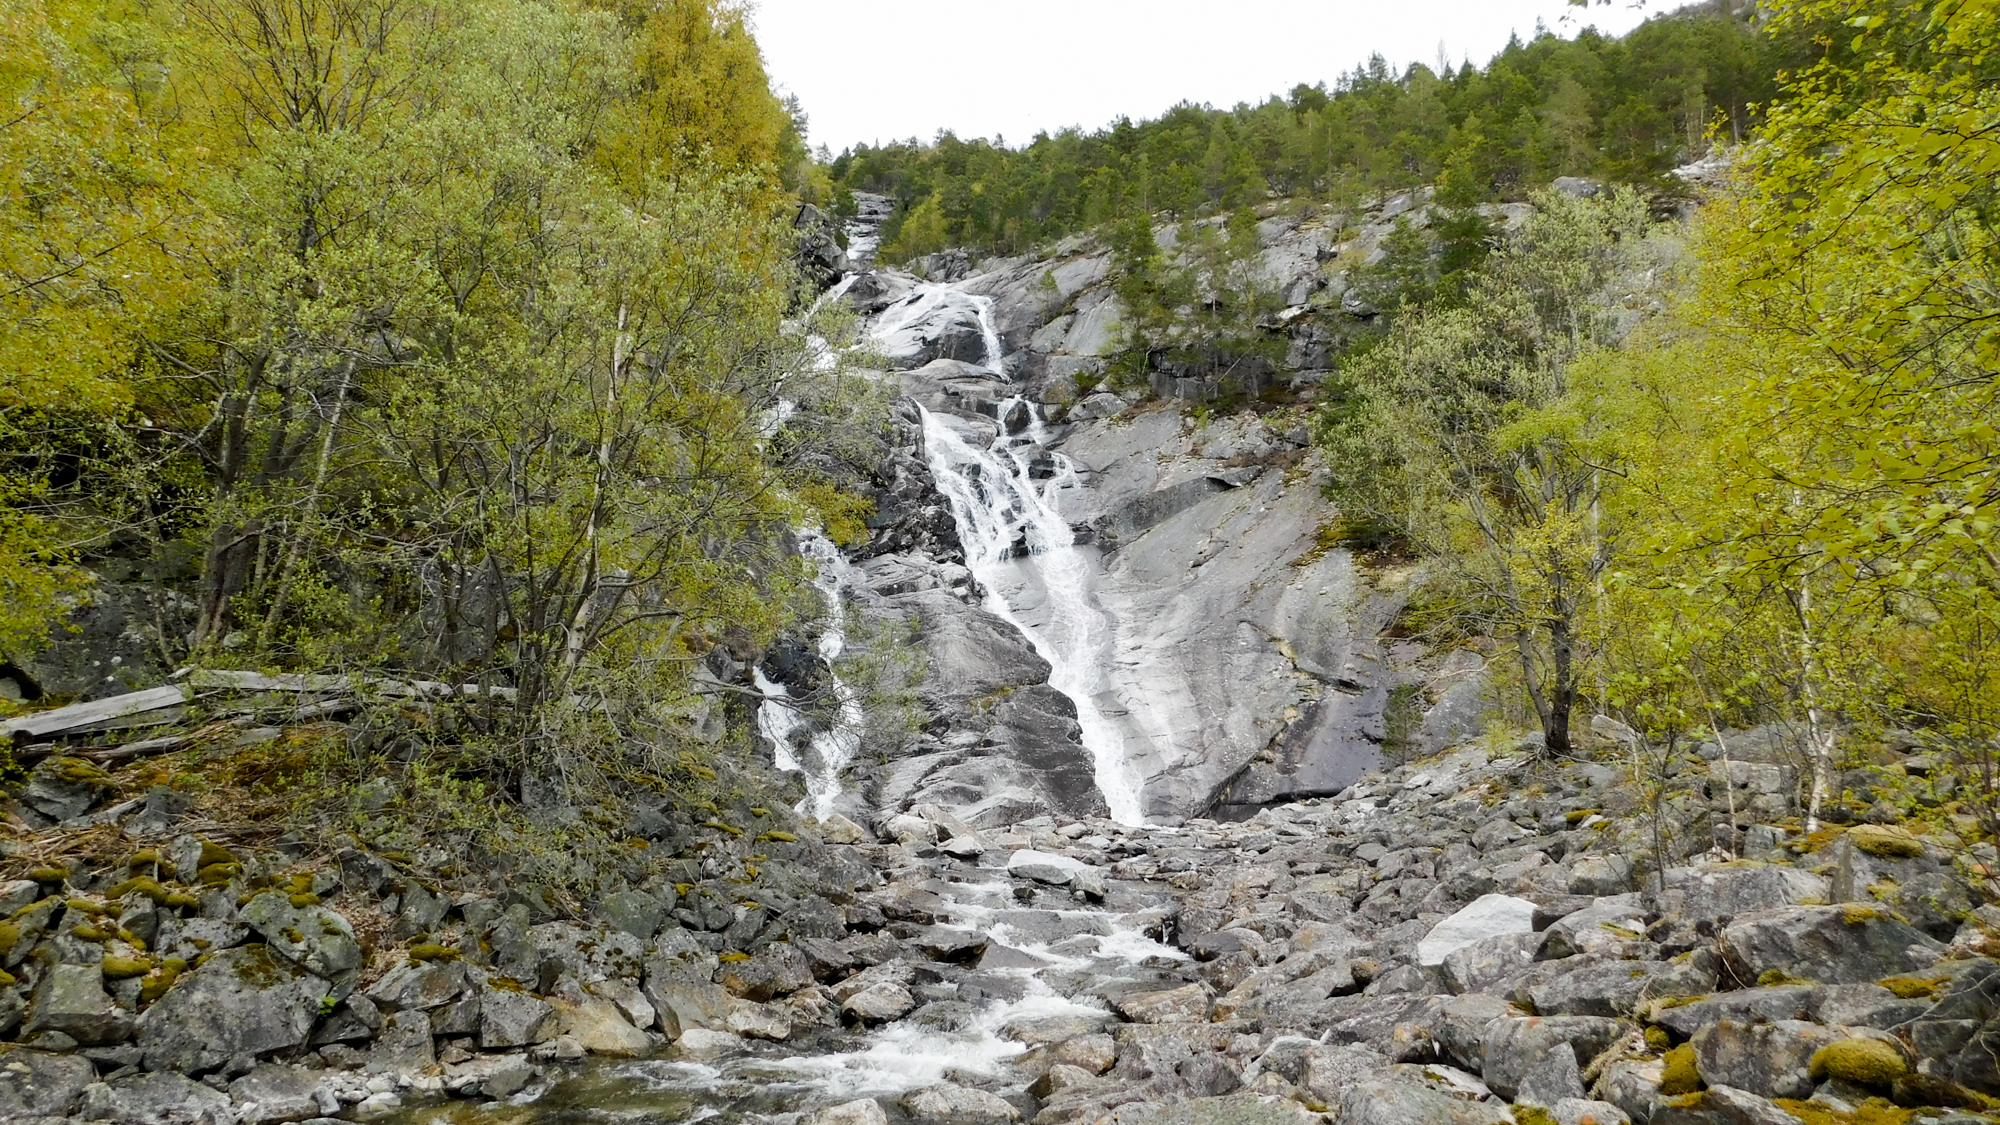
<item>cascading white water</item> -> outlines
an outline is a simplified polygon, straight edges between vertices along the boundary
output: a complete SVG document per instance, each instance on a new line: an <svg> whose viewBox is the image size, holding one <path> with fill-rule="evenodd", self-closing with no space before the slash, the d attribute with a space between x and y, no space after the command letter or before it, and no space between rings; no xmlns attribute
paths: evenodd
<svg viewBox="0 0 2000 1125"><path fill-rule="evenodd" d="M1049 683L1074 701L1085 749L1093 756L1096 781L1114 819L1129 824L1143 823L1139 781L1128 760L1121 729L1106 717L1098 701L1113 641L1109 620L1090 595L1093 562L1054 503L1062 490L1080 485L1074 463L1044 447L1050 436L1036 406L1017 396L1000 404L1001 431L987 449L976 449L949 425L921 407L927 461L950 506L966 551L966 564L987 591L987 608L1019 629L1052 667ZM1048 598L1043 620L1031 623L1002 593L1025 578L1036 580ZM991 316L991 298L979 297L980 326L987 345L986 368L999 373L1002 349ZM1026 410L1032 422L1019 436L1009 436L1005 421L1018 410ZM1051 458L1054 474L1038 485L1033 472L1038 453ZM1017 556L1016 542L1026 540L1026 557ZM1009 573L1015 568L1026 568L1028 575Z"/></svg>
<svg viewBox="0 0 2000 1125"><path fill-rule="evenodd" d="M759 732L773 743L775 764L782 771L803 773L808 795L795 811L824 822L842 791L841 775L858 748L865 717L859 696L834 671L847 643L843 626L844 592L856 583L852 568L836 545L817 532L803 532L800 544L801 555L816 565L814 583L828 606L828 623L818 642L818 654L826 669L829 687L837 706L832 726L813 733L809 721L799 712L786 687L767 678L761 669L753 670L753 683L765 698L755 716Z"/></svg>

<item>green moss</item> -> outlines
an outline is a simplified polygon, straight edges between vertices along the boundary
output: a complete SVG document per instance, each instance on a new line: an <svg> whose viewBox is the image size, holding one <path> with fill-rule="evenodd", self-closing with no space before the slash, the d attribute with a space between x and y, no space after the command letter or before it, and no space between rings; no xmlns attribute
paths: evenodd
<svg viewBox="0 0 2000 1125"><path fill-rule="evenodd" d="M1820 1102L1780 1098L1774 1103L1806 1125L1905 1125L1917 1116L1917 1111L1896 1106L1884 1099L1872 1098L1858 1106L1850 1113L1841 1113Z"/></svg>
<svg viewBox="0 0 2000 1125"><path fill-rule="evenodd" d="M102 917L116 913L111 907L104 903L79 897L73 897L66 900L65 905L70 909L94 917Z"/></svg>
<svg viewBox="0 0 2000 1125"><path fill-rule="evenodd" d="M1847 925L1854 926L1859 926L1883 916L1882 912L1862 904L1856 903L1847 903L1842 908L1842 916Z"/></svg>
<svg viewBox="0 0 2000 1125"><path fill-rule="evenodd" d="M102 970L106 979L115 980L144 976L155 967L150 958L138 957L106 956L102 962Z"/></svg>
<svg viewBox="0 0 2000 1125"><path fill-rule="evenodd" d="M1663 1094L1672 1097L1694 1094L1703 1089L1705 1085L1698 1069L1694 1047L1688 1043L1666 1052L1660 1088Z"/></svg>
<svg viewBox="0 0 2000 1125"><path fill-rule="evenodd" d="M761 841L771 841L787 843L796 842L797 838L795 834L779 830L772 830L764 833L757 839Z"/></svg>
<svg viewBox="0 0 2000 1125"><path fill-rule="evenodd" d="M1571 825L1577 824L1593 815L1597 815L1602 811L1594 808L1587 808L1568 811L1565 815L1565 821Z"/></svg>
<svg viewBox="0 0 2000 1125"><path fill-rule="evenodd" d="M747 961L751 959L751 955L739 952L726 952L719 955L719 960L726 963Z"/></svg>
<svg viewBox="0 0 2000 1125"><path fill-rule="evenodd" d="M1708 998L1707 993L1698 995L1680 996L1662 998L1654 1001L1655 1010L1666 1010L1684 1007Z"/></svg>
<svg viewBox="0 0 2000 1125"><path fill-rule="evenodd" d="M1773 968L1765 971L1756 979L1759 987L1771 987L1789 985L1806 985L1814 982L1792 974L1782 969Z"/></svg>
<svg viewBox="0 0 2000 1125"><path fill-rule="evenodd" d="M167 895L162 904L170 908L183 909L195 908L199 906L199 899L191 893L185 892L172 892Z"/></svg>
<svg viewBox="0 0 2000 1125"><path fill-rule="evenodd" d="M1513 1117L1517 1125L1558 1125L1557 1119L1546 1110L1538 1106L1516 1105L1513 1109Z"/></svg>
<svg viewBox="0 0 2000 1125"><path fill-rule="evenodd" d="M101 943L111 940L116 934L115 928L105 929L92 924L80 924L69 930L69 936L78 940Z"/></svg>
<svg viewBox="0 0 2000 1125"><path fill-rule="evenodd" d="M1664 1053L1673 1047L1670 1033L1664 1028L1656 1025L1647 1027L1645 1031L1645 1040L1649 1049Z"/></svg>
<svg viewBox="0 0 2000 1125"><path fill-rule="evenodd" d="M166 903L170 897L170 892L155 878L148 876L137 876L118 883L105 893L112 899L121 899L128 895L137 893L158 904Z"/></svg>
<svg viewBox="0 0 2000 1125"><path fill-rule="evenodd" d="M199 869L198 880L203 886L224 886L243 871L241 865L234 862L221 862L213 864L206 864Z"/></svg>
<svg viewBox="0 0 2000 1125"><path fill-rule="evenodd" d="M1819 1049L1811 1058L1810 1073L1814 1080L1839 1079L1866 1086L1886 1087L1909 1072L1909 1066L1901 1051L1886 1042L1870 1038L1853 1038L1829 1044Z"/></svg>
<svg viewBox="0 0 2000 1125"><path fill-rule="evenodd" d="M459 949L435 943L424 943L412 947L407 953L411 962L416 963L435 961L457 961L463 956Z"/></svg>
<svg viewBox="0 0 2000 1125"><path fill-rule="evenodd" d="M17 979L13 974L9 973L4 970L0 970L0 988L10 987L17 983Z"/></svg>
<svg viewBox="0 0 2000 1125"><path fill-rule="evenodd" d="M1890 826L1872 825L1861 825L1848 830L1848 837L1855 847L1869 855L1885 858L1910 858L1923 855L1924 851L1923 843L1905 829Z"/></svg>
<svg viewBox="0 0 2000 1125"><path fill-rule="evenodd" d="M742 830L714 819L704 822L703 826L723 831L733 836L740 836L744 834Z"/></svg>
<svg viewBox="0 0 2000 1125"><path fill-rule="evenodd" d="M234 853L221 846L209 841L203 841L199 858L196 864L197 870L217 864L236 864L239 860Z"/></svg>
<svg viewBox="0 0 2000 1125"><path fill-rule="evenodd" d="M66 881L68 877L68 869L59 866L49 865L42 865L31 870L26 874L30 880L44 884L60 884Z"/></svg>
<svg viewBox="0 0 2000 1125"><path fill-rule="evenodd" d="M175 984L178 979L188 968L188 962L179 958L168 958L148 973L142 983L140 996L143 1003L150 1003L156 1000Z"/></svg>
<svg viewBox="0 0 2000 1125"><path fill-rule="evenodd" d="M1901 999L1935 999L1951 982L1951 976L1921 977L1913 975L1900 975L1881 979L1878 983Z"/></svg>
<svg viewBox="0 0 2000 1125"><path fill-rule="evenodd" d="M303 909L319 905L321 901L318 896L308 892L306 893L295 893L289 896L289 901L293 907Z"/></svg>

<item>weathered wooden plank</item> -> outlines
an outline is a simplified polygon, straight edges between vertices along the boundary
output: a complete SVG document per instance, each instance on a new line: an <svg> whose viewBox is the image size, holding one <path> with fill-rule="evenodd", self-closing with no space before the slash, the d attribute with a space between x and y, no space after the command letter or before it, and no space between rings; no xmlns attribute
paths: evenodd
<svg viewBox="0 0 2000 1125"><path fill-rule="evenodd" d="M0 721L0 735L17 740L20 736L41 737L94 730L115 729L176 721L184 714L191 691L178 685L168 685ZM170 717L154 719L155 713L173 712Z"/></svg>

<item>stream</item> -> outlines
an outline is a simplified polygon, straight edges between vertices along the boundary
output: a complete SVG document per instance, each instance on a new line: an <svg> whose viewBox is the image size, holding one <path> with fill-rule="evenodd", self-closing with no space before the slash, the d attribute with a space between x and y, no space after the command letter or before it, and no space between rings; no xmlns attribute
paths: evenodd
<svg viewBox="0 0 2000 1125"><path fill-rule="evenodd" d="M589 1059L499 1101L442 1103L403 1112L400 1121L416 1123L697 1121L787 1122L801 1112L872 1096L892 1101L908 1090L947 1081L979 1087L1026 1104L1025 1083L1006 1064L1028 1050L1036 1021L1110 1020L1101 992L1188 957L1160 941L1167 897L1161 888L1113 881L1100 902L1056 887L1024 894L1007 869L1007 849L967 858L901 850L894 862L930 867L918 885L941 902L939 928L979 934L987 944L974 963L924 966L910 990L919 1007L874 1029L802 1027L782 1042L743 1038L713 1050L679 1044L644 1059ZM949 505L986 608L1018 629L1052 668L1049 682L1071 699L1113 822L1093 822L1085 846L1111 847L1111 838L1173 831L1142 827L1138 778L1126 760L1122 736L1106 715L1104 673L1113 633L1091 590L1100 569L1096 549L1080 542L1063 512L1065 500L1086 486L1074 463L1049 448L1055 437L1035 404L1015 396L997 405L998 433L966 419L922 411L925 458ZM767 700L757 711L758 732L771 743L778 768L801 773L808 793L797 811L821 820L834 811L863 721L859 701L836 672L846 645L843 608L860 581L836 545L806 528L798 536L829 614L816 651L832 706L812 708L758 670L754 681ZM987 298L970 296L953 285L923 283L870 326L879 342L973 311L980 326L986 369L1000 374L1002 351Z"/></svg>

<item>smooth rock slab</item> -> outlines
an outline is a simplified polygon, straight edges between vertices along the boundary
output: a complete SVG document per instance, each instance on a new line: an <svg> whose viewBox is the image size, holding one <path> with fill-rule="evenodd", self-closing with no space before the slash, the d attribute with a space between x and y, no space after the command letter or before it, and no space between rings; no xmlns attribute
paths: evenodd
<svg viewBox="0 0 2000 1125"><path fill-rule="evenodd" d="M191 1073L209 1070L240 1056L259 1056L303 1044L331 988L327 981L270 952L264 945L252 945L221 951L187 974L138 1019L138 1044L144 1049L146 1069Z"/></svg>
<svg viewBox="0 0 2000 1125"><path fill-rule="evenodd" d="M899 1103L913 1121L926 1125L1006 1125L1019 1119L1020 1115L1016 1108L996 1095L980 1090L949 1084L939 1084L914 1090L903 1096Z"/></svg>
<svg viewBox="0 0 2000 1125"><path fill-rule="evenodd" d="M1488 894L1439 922L1417 945L1419 963L1426 966L1441 965L1451 953L1482 940L1503 935L1532 933L1535 904L1527 900L1506 895Z"/></svg>

